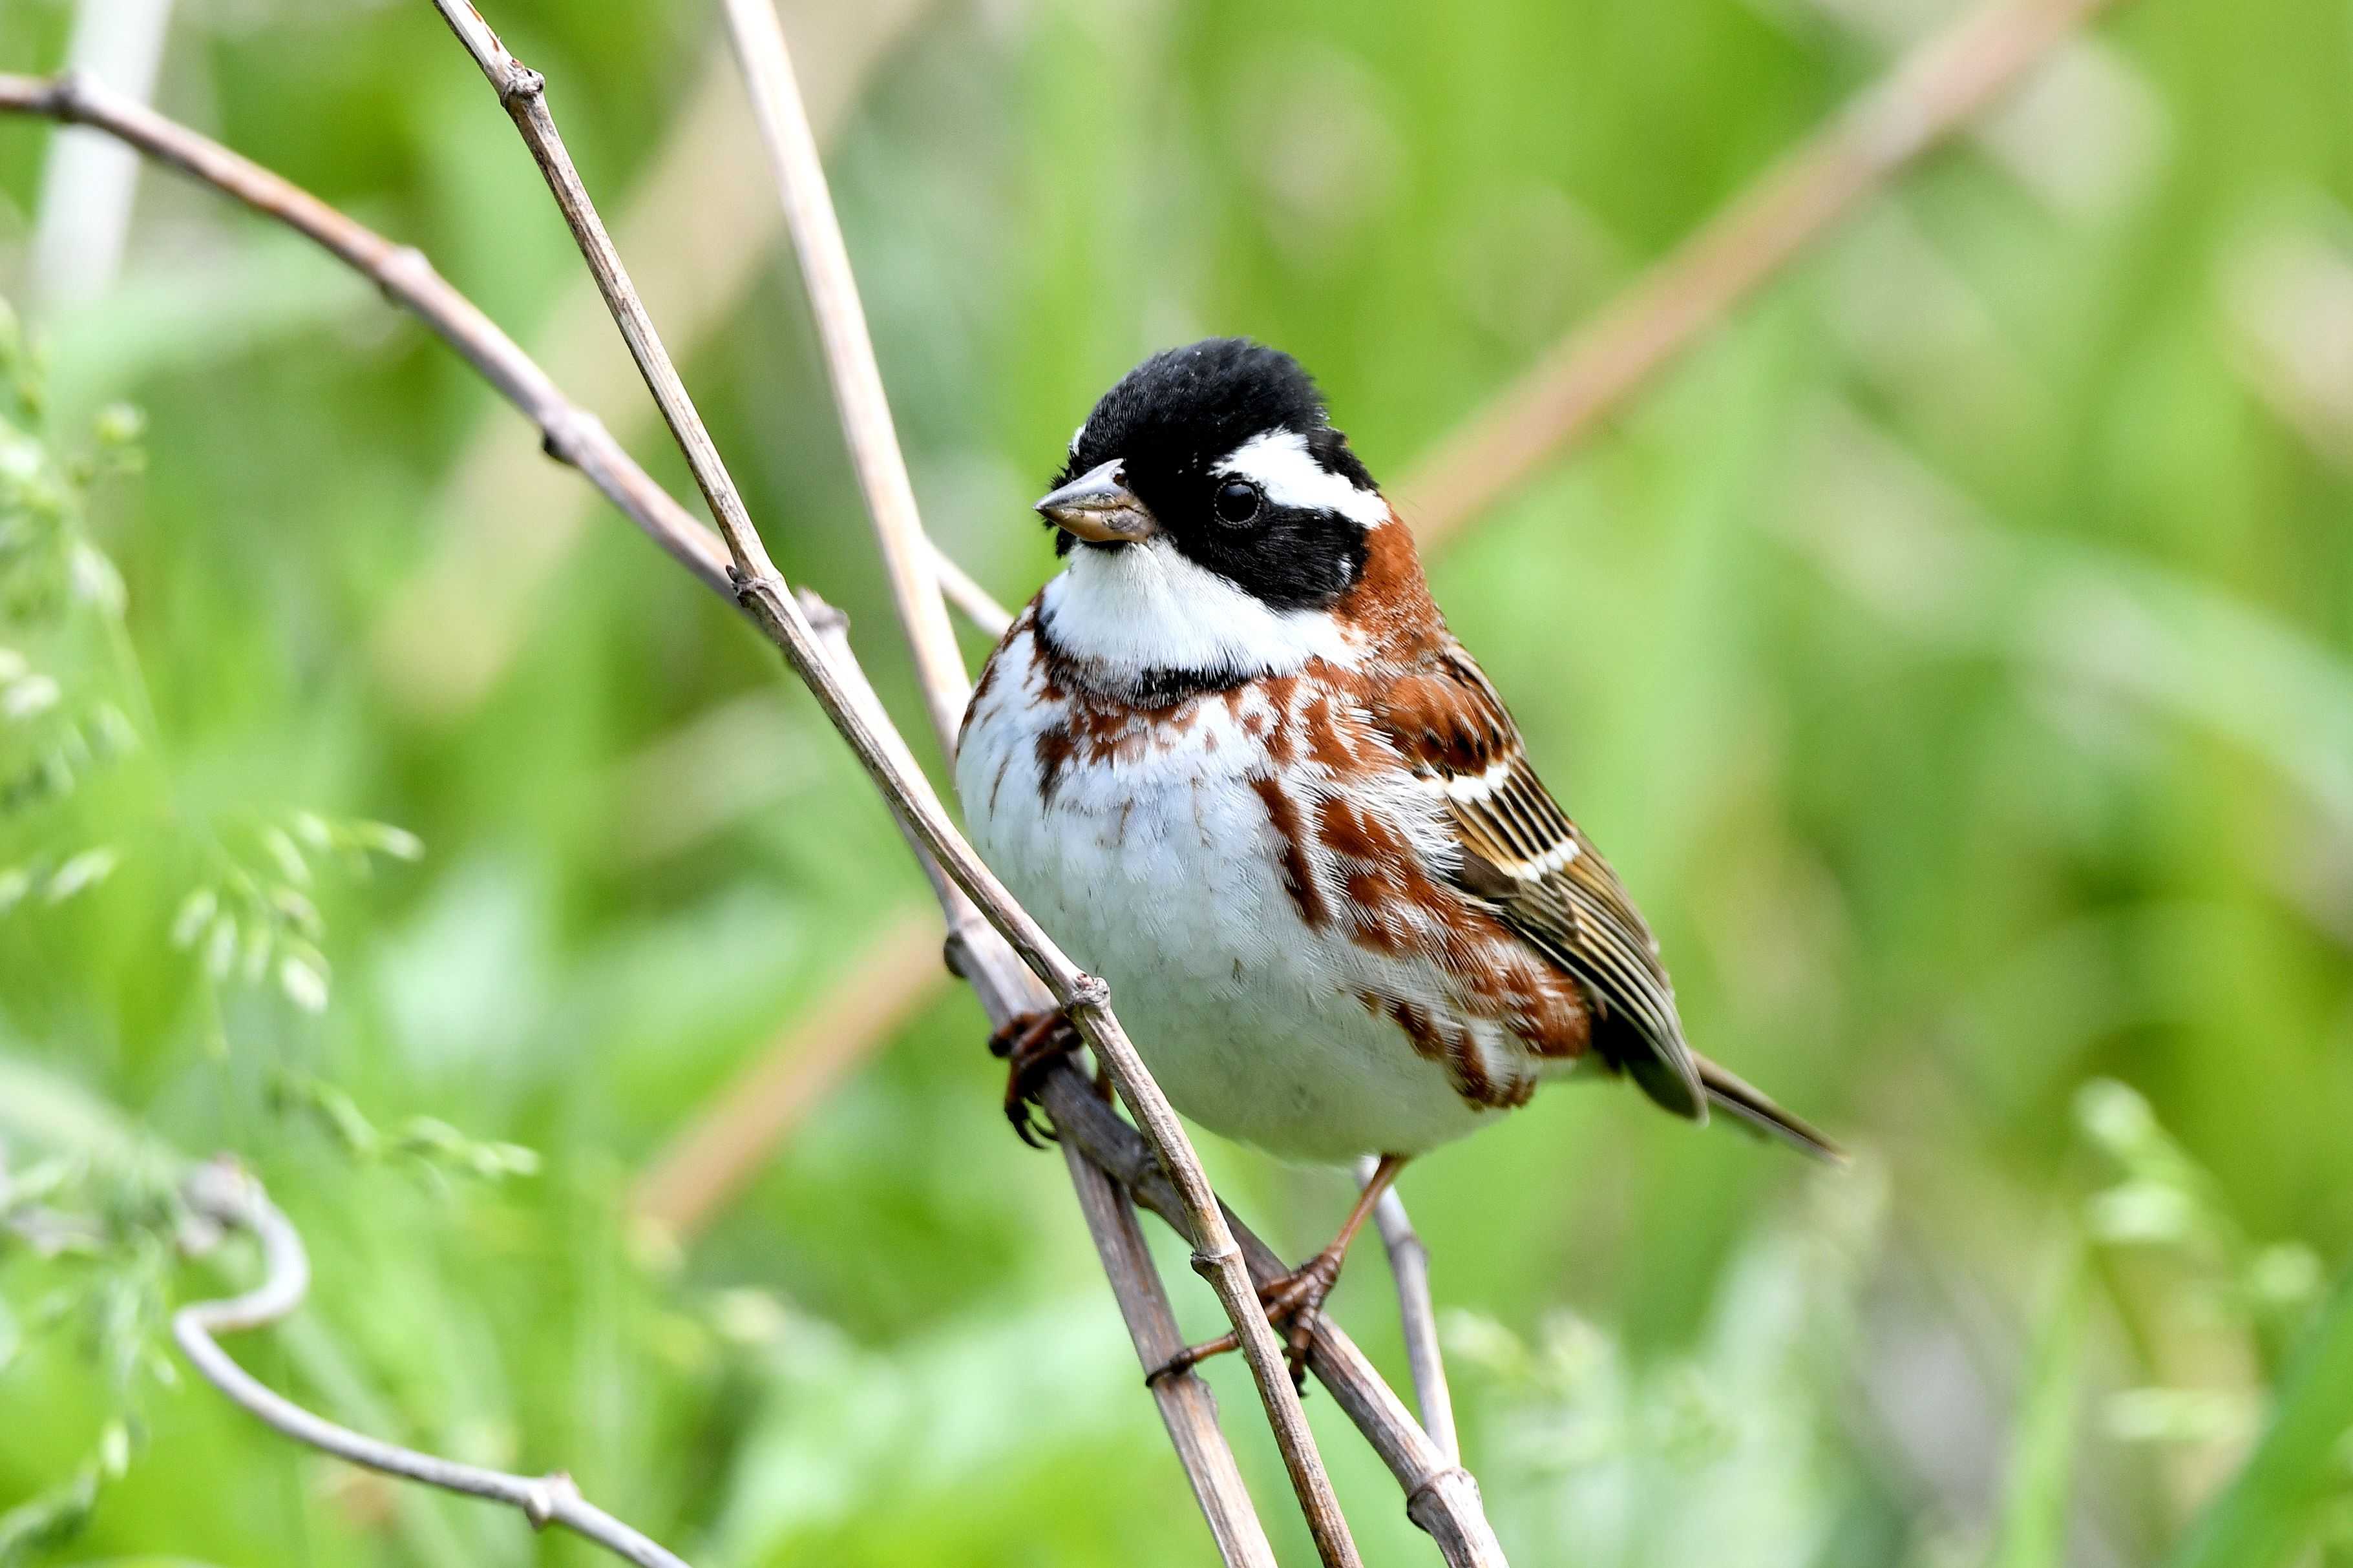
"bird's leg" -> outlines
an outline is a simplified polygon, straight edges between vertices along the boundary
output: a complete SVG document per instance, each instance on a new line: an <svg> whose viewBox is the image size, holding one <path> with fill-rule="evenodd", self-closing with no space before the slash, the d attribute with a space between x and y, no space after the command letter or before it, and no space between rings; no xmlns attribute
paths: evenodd
<svg viewBox="0 0 2353 1568"><path fill-rule="evenodd" d="M1271 1321L1285 1328L1286 1355L1295 1384L1303 1389L1306 1362L1322 1306L1336 1281L1350 1245L1407 1162L1408 1155L1384 1155L1332 1243L1301 1267L1261 1287L1258 1293ZM1147 1384L1187 1370L1208 1358L1239 1349L1239 1333L1230 1331L1219 1338L1185 1349L1146 1375Z"/></svg>
<svg viewBox="0 0 2353 1568"><path fill-rule="evenodd" d="M1032 1147L1044 1147L1039 1138L1053 1139L1055 1133L1035 1114L1034 1099L1039 1076L1054 1060L1079 1049L1084 1042L1063 1011L1056 1009L1018 1014L994 1031L987 1041L990 1053L1009 1062L1003 1110L1018 1134Z"/></svg>

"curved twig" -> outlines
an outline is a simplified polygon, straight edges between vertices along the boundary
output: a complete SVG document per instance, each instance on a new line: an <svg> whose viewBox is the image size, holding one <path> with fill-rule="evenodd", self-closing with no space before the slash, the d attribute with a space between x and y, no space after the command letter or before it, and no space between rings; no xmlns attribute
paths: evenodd
<svg viewBox="0 0 2353 1568"><path fill-rule="evenodd" d="M538 427L547 455L578 470L663 549L713 590L733 596L726 555L707 530L633 461L591 413L573 404L494 321L439 276L420 250L394 243L251 161L86 77L68 74L47 79L0 74L0 110L103 130L149 155L217 188L261 215L286 224L372 280L389 300L418 317Z"/></svg>
<svg viewBox="0 0 2353 1568"><path fill-rule="evenodd" d="M269 1199L258 1179L224 1157L197 1167L183 1185L185 1202L195 1215L224 1227L250 1232L261 1247L266 1277L255 1289L233 1299L195 1302L181 1308L172 1319L173 1339L199 1373L226 1396L284 1436L342 1459L395 1477L505 1504L522 1511L535 1531L559 1525L641 1568L689 1568L684 1560L586 1500L567 1473L529 1477L488 1469L384 1442L326 1420L273 1391L244 1371L219 1344L216 1336L270 1327L294 1313L308 1293L310 1272L306 1252L296 1228Z"/></svg>

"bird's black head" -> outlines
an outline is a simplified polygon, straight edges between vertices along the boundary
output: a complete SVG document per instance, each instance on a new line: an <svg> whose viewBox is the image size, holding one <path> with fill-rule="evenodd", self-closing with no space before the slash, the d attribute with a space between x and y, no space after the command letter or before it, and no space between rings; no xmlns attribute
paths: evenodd
<svg viewBox="0 0 2353 1568"><path fill-rule="evenodd" d="M1069 460L1037 510L1063 531L1056 549L1167 547L1278 610L1325 608L1354 584L1365 567L1367 531L1388 515L1372 479L1329 418L1315 384L1290 355L1246 339L1214 339L1157 353L1135 367L1102 398L1072 440Z"/></svg>

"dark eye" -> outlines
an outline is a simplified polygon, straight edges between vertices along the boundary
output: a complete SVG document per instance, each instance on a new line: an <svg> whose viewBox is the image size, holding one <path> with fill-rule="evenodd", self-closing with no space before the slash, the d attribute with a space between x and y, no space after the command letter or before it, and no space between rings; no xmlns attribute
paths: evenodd
<svg viewBox="0 0 2353 1568"><path fill-rule="evenodd" d="M1261 505L1261 492L1255 485L1240 479L1229 479L1220 486L1214 498L1214 510L1220 521L1234 525L1248 523L1257 516Z"/></svg>

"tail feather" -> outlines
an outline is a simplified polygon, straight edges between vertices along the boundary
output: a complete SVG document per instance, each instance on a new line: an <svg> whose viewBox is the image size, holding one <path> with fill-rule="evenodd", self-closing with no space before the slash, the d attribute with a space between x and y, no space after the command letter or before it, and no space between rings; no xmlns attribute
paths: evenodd
<svg viewBox="0 0 2353 1568"><path fill-rule="evenodd" d="M1834 1164L1846 1164L1848 1157L1831 1140L1803 1120L1780 1107L1768 1096L1705 1057L1694 1053L1694 1059L1711 1107L1725 1111L1757 1132L1775 1137L1807 1154Z"/></svg>

